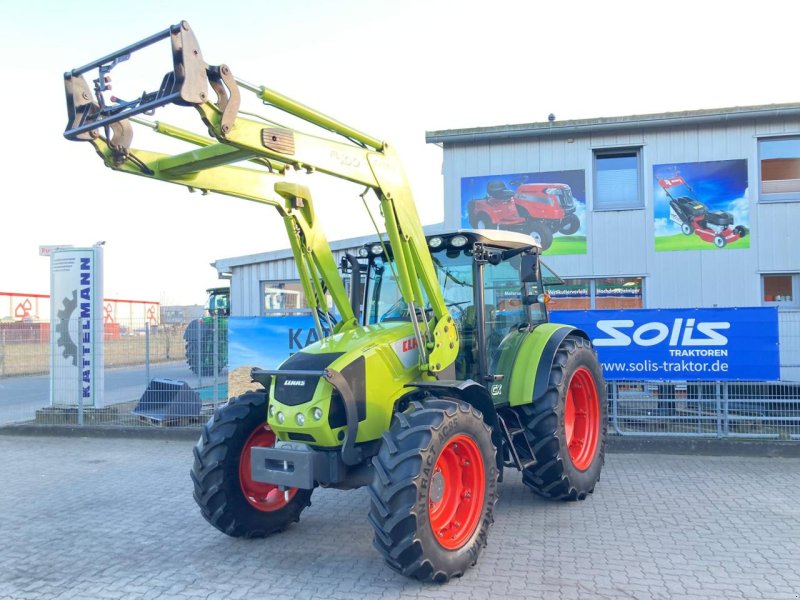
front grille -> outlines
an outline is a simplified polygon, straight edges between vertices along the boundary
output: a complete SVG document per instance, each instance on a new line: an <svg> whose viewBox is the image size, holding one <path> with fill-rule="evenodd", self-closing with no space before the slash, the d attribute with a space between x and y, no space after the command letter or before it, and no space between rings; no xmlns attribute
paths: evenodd
<svg viewBox="0 0 800 600"><path fill-rule="evenodd" d="M319 377L304 377L276 375L275 399L285 405L294 406L302 404L311 400L319 382ZM332 353L314 354L299 352L292 356L280 366L278 370L307 370L322 371L344 353Z"/></svg>

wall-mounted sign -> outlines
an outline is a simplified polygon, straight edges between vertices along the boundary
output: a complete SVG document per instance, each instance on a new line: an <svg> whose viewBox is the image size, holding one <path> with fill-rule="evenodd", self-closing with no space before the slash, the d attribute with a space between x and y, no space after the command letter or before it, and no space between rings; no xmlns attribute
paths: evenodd
<svg viewBox="0 0 800 600"><path fill-rule="evenodd" d="M88 248L55 249L51 255L51 391L50 400L52 406L103 406L103 294L103 252L101 246Z"/></svg>
<svg viewBox="0 0 800 600"><path fill-rule="evenodd" d="M536 173L522 173L461 178L461 226L477 229L502 229L529 234L538 240L547 255L583 254L587 253L585 174L584 170L572 170Z"/></svg>
<svg viewBox="0 0 800 600"><path fill-rule="evenodd" d="M750 248L750 242L747 164L746 159L718 161L653 165L655 251L735 249Z"/></svg>
<svg viewBox="0 0 800 600"><path fill-rule="evenodd" d="M723 381L727 380L772 381L779 379L778 317L776 307L746 307L742 308L697 309L646 309L630 310L554 311L551 315L552 321L573 325L586 331L596 347L607 380L672 380L687 381L700 380Z"/></svg>

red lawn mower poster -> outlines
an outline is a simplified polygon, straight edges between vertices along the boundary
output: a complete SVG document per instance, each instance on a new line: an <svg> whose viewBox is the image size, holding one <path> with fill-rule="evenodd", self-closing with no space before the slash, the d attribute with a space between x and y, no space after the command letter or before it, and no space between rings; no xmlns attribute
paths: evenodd
<svg viewBox="0 0 800 600"><path fill-rule="evenodd" d="M584 170L561 171L467 177L461 179L461 226L475 229L502 229L528 234L538 240L547 255L587 254L585 174Z"/></svg>
<svg viewBox="0 0 800 600"><path fill-rule="evenodd" d="M743 159L719 161L653 165L655 251L742 249L750 248L750 243L747 161Z"/></svg>

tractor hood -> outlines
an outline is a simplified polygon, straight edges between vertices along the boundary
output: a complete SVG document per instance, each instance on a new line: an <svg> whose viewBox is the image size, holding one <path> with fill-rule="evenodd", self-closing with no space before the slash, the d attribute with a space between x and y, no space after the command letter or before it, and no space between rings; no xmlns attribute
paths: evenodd
<svg viewBox="0 0 800 600"><path fill-rule="evenodd" d="M340 373L350 387L358 413L358 427L357 442L377 439L388 426L396 399L408 391L406 384L419 379L419 354L411 322L399 321L361 327L333 335L311 345L291 356L280 366L271 383L268 423L282 441L301 442L324 447L334 447L343 443L346 427L346 408L339 392L325 379L318 376L304 375L305 371L323 371L327 369ZM386 399L380 403L374 402L376 398ZM286 371L288 375L280 375L279 371Z"/></svg>

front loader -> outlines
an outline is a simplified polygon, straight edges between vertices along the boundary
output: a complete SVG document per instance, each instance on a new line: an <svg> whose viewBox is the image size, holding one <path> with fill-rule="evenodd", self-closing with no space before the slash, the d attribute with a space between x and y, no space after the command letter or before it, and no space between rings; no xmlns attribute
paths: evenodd
<svg viewBox="0 0 800 600"><path fill-rule="evenodd" d="M572 327L548 323L546 284L558 281L540 260L541 247L529 236L505 231L466 230L425 237L406 178L392 146L269 89L237 79L226 65L206 65L186 21L64 75L68 110L67 139L90 142L107 167L121 172L267 204L280 213L320 341L298 351L275 370L253 369L252 376L262 389L228 400L205 426L193 454L194 497L205 519L228 536L263 537L284 529L297 520L317 487L368 488L374 545L391 568L418 579L444 582L474 565L487 540L504 468L520 469L523 483L539 494L553 499L582 500L594 490L603 462L606 433L606 391L597 357L586 334ZM364 187L363 203L377 203L384 227L375 242L346 257L342 265L352 280L348 295L306 187L285 180L288 172L300 169L344 179ZM164 41L170 43L173 66L156 90L128 100L109 96L110 70L142 48ZM312 135L239 109L244 93L319 129L320 135ZM170 103L196 111L207 135L140 117ZM133 147L133 129L147 129L187 143L187 151L172 155ZM97 71L91 85L83 76Z"/></svg>

